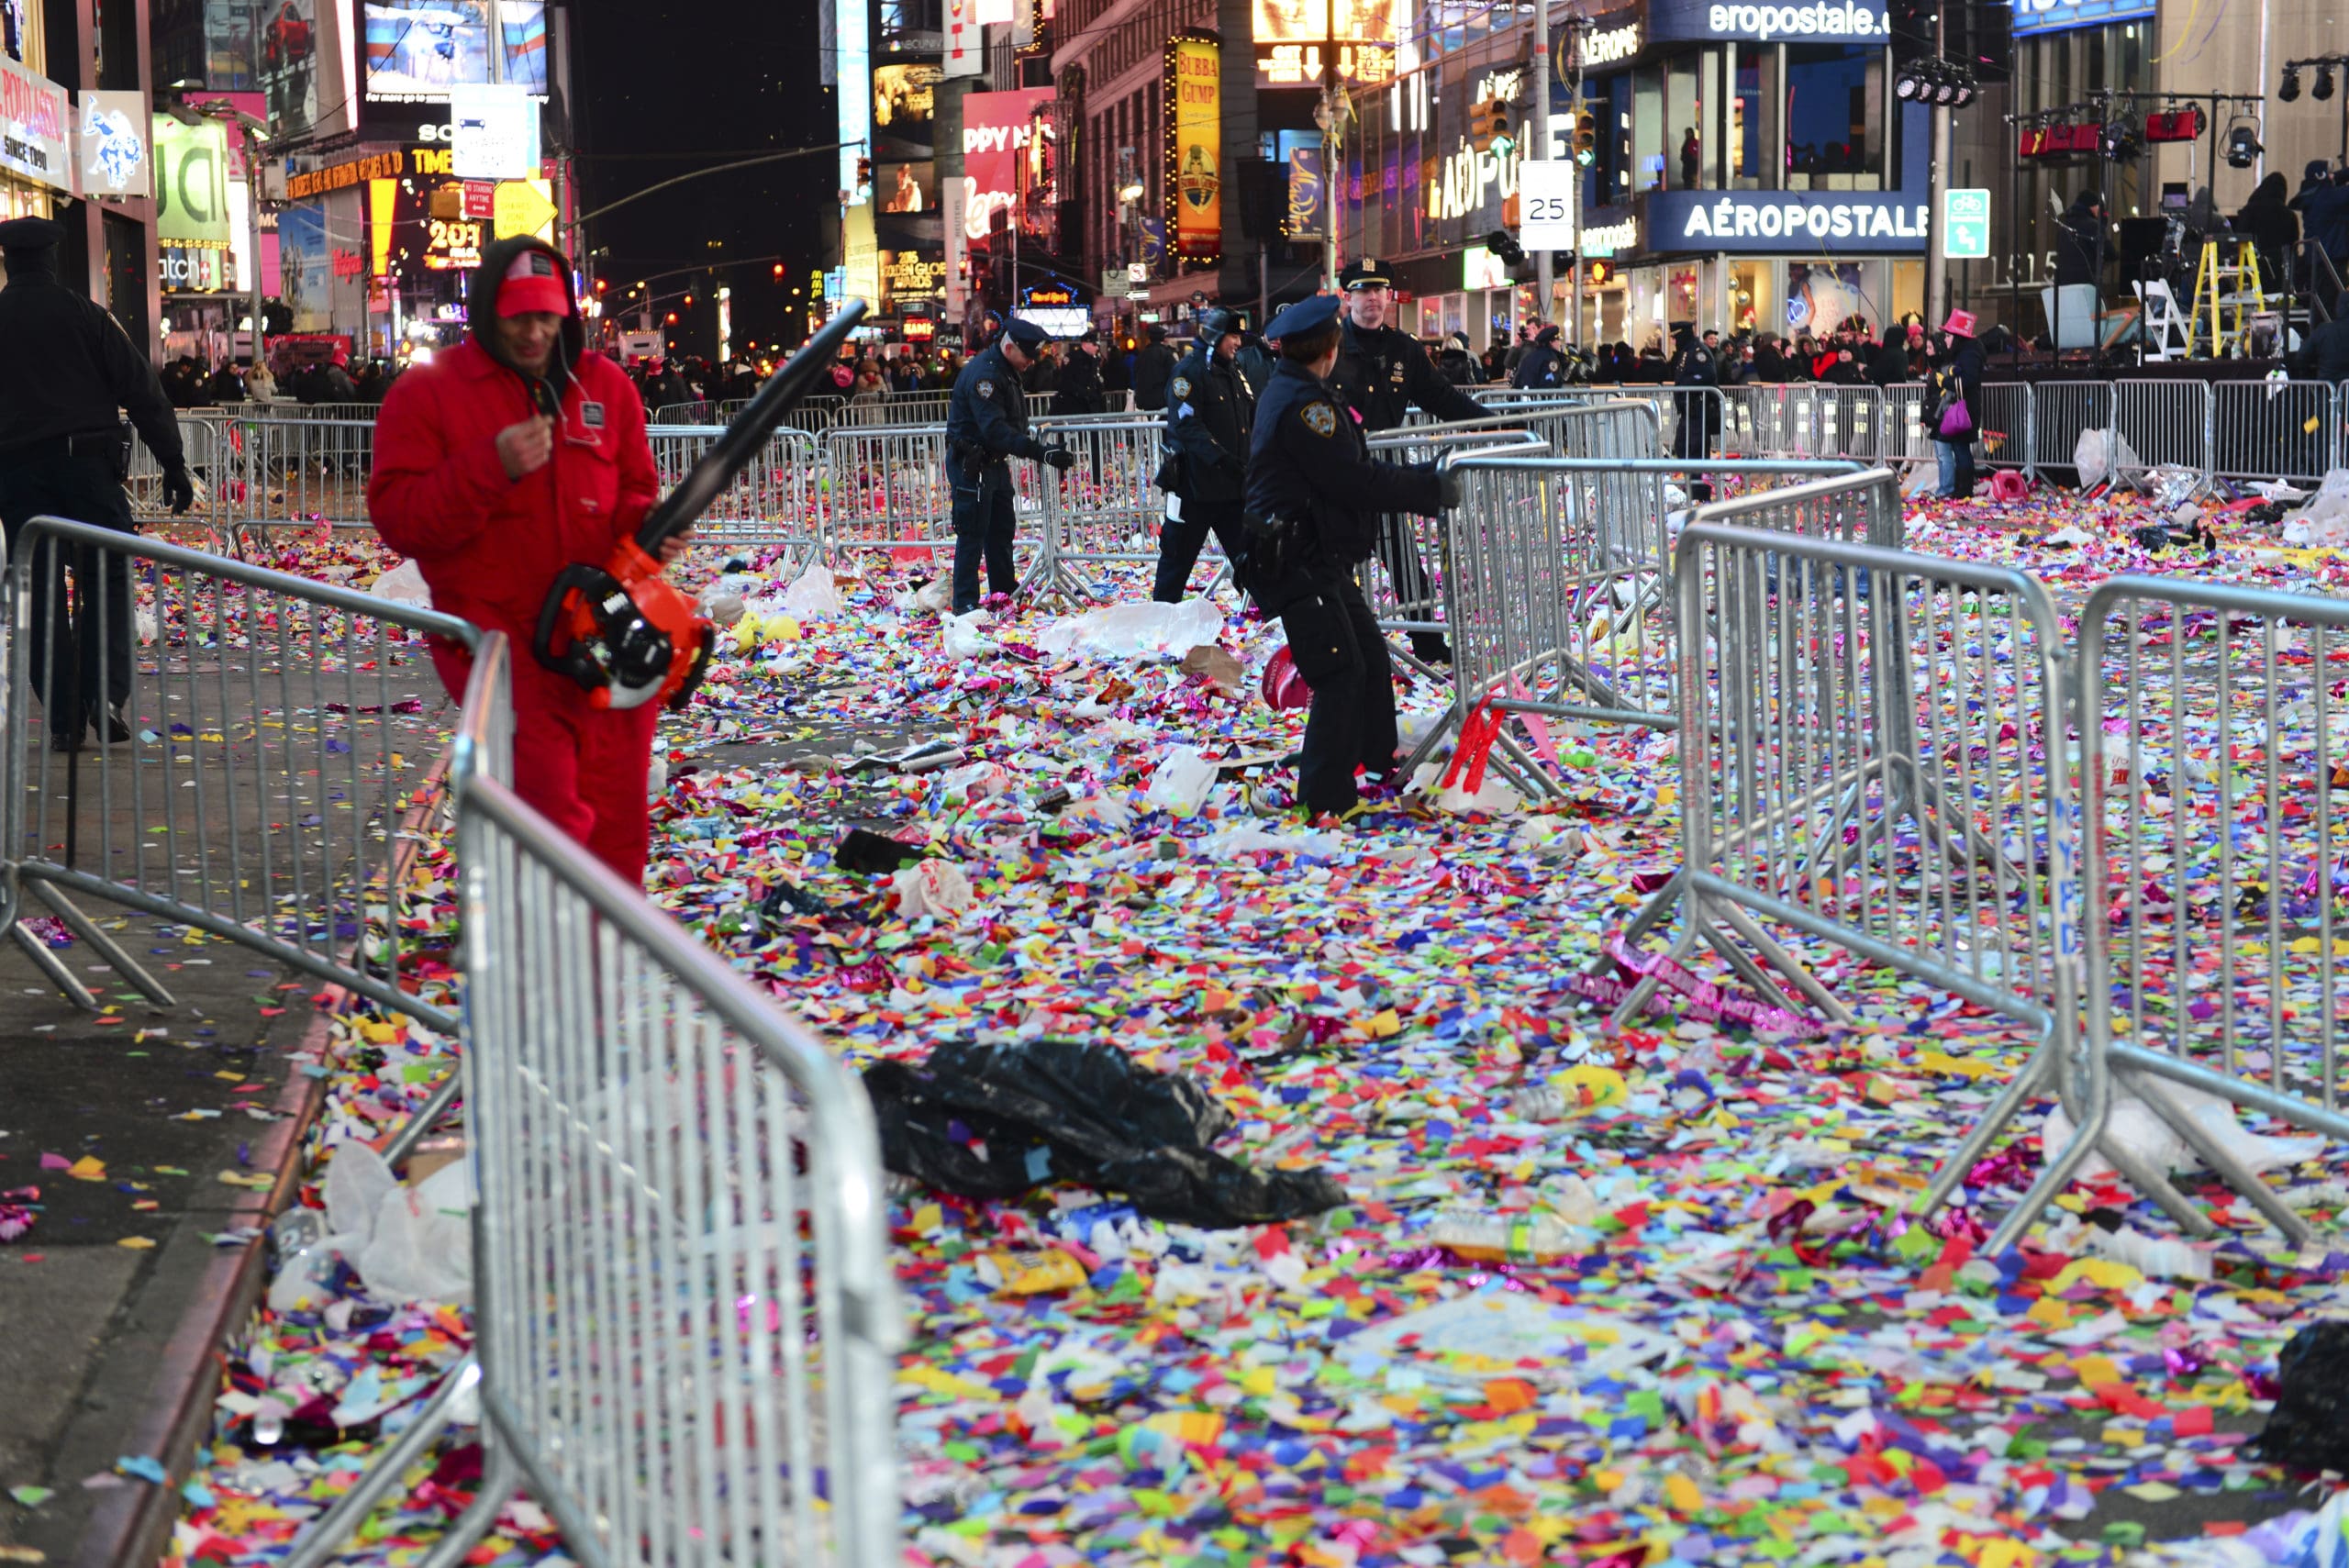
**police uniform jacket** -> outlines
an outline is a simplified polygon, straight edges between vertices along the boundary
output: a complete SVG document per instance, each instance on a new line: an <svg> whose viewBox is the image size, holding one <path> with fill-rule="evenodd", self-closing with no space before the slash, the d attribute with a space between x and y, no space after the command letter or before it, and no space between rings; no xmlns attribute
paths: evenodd
<svg viewBox="0 0 2349 1568"><path fill-rule="evenodd" d="M1552 345L1537 344L1531 347L1520 361L1512 383L1516 388L1555 388L1564 385L1564 361L1562 354Z"/></svg>
<svg viewBox="0 0 2349 1568"><path fill-rule="evenodd" d="M1361 415L1364 429L1375 434L1401 427L1409 406L1415 406L1446 421L1486 417L1489 411L1446 380L1413 337L1389 326L1364 331L1347 320L1342 323L1340 353L1329 383L1341 398Z"/></svg>
<svg viewBox="0 0 2349 1568"><path fill-rule="evenodd" d="M1441 488L1436 471L1375 461L1369 456L1363 427L1327 384L1301 364L1285 360L1276 366L1257 407L1251 440L1246 497L1249 511L1263 519L1309 519L1322 561L1346 566L1368 558L1373 550L1380 514L1401 510L1432 516L1440 512Z"/></svg>
<svg viewBox="0 0 2349 1568"><path fill-rule="evenodd" d="M1216 360L1207 344L1200 344L1178 364L1168 386L1165 445L1183 458L1179 494L1186 502L1236 504L1243 498L1254 401L1235 365Z"/></svg>
<svg viewBox="0 0 2349 1568"><path fill-rule="evenodd" d="M125 411L165 473L184 465L178 423L157 373L106 308L65 287L53 274L27 265L0 290L0 461L66 436L113 433Z"/></svg>
<svg viewBox="0 0 2349 1568"><path fill-rule="evenodd" d="M1107 402L1100 373L1099 361L1089 350L1082 346L1072 349L1060 373L1052 409L1056 416L1106 413Z"/></svg>
<svg viewBox="0 0 2349 1568"><path fill-rule="evenodd" d="M974 448L980 450L983 464L996 465L1012 456L1041 460L1046 449L1029 432L1025 400L1019 374L1010 367L997 342L972 358L958 376L951 395L945 433L950 457L957 459Z"/></svg>

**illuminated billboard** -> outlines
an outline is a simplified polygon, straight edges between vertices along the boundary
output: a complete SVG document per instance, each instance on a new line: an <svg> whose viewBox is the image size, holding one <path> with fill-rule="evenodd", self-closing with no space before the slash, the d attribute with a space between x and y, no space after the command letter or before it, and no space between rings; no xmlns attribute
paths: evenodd
<svg viewBox="0 0 2349 1568"><path fill-rule="evenodd" d="M1017 196L1021 157L1030 138L1034 108L1052 100L1052 89L1041 88L1007 92L968 94L963 100L963 233L967 239L984 242L994 228L1010 225Z"/></svg>
<svg viewBox="0 0 2349 1568"><path fill-rule="evenodd" d="M546 17L542 0L362 0L359 75L362 98L370 106L445 103L452 88L505 81L540 95L546 92ZM492 72L492 49L499 51L496 74Z"/></svg>

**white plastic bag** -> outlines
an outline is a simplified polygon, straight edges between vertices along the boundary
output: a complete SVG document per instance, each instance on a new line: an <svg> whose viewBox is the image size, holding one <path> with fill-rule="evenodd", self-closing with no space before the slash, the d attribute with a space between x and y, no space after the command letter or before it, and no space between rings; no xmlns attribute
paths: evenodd
<svg viewBox="0 0 2349 1568"><path fill-rule="evenodd" d="M941 576L926 584L911 598L910 606L913 610L944 616L952 612L952 592L951 580Z"/></svg>
<svg viewBox="0 0 2349 1568"><path fill-rule="evenodd" d="M471 1303L470 1165L462 1160L442 1168L415 1188L397 1185L378 1209L371 1241L351 1260L370 1296L385 1302L429 1301L461 1305Z"/></svg>
<svg viewBox="0 0 2349 1568"><path fill-rule="evenodd" d="M744 617L746 603L741 594L720 584L713 584L702 594L698 606L700 614L719 627L732 627Z"/></svg>
<svg viewBox="0 0 2349 1568"><path fill-rule="evenodd" d="M2160 1089L2251 1173L2257 1173L2317 1157L2325 1149L2322 1138L2268 1138L2251 1132L2239 1121L2228 1101L2167 1082ZM2199 1162L2186 1140L2140 1098L2116 1089L2106 1135L2161 1173L2195 1167ZM2059 1102L2049 1111L2043 1136L2043 1148L2057 1151L2068 1143L2076 1128ZM2112 1168L2100 1153L2092 1152L2077 1173L2085 1180L2110 1173Z"/></svg>
<svg viewBox="0 0 2349 1568"><path fill-rule="evenodd" d="M1427 795L1432 808L1452 815L1503 816L1514 813L1522 807L1522 797L1495 772L1488 772L1480 787L1473 793L1456 784L1446 787L1442 784L1445 764L1432 762L1421 764L1414 775L1413 787Z"/></svg>
<svg viewBox="0 0 2349 1568"><path fill-rule="evenodd" d="M949 801L974 802L1008 794L1012 786L1011 774L1000 764L983 761L969 763L947 772L940 781Z"/></svg>
<svg viewBox="0 0 2349 1568"><path fill-rule="evenodd" d="M374 1148L352 1139L336 1144L323 1191L328 1232L350 1238L362 1248L373 1238L376 1218L384 1202L400 1184L396 1176Z"/></svg>
<svg viewBox="0 0 2349 1568"><path fill-rule="evenodd" d="M961 616L950 616L943 619L943 647L947 653L957 658L968 659L998 651L998 645L982 634L979 628L990 623L991 617L986 610L980 608Z"/></svg>
<svg viewBox="0 0 2349 1568"><path fill-rule="evenodd" d="M415 560L405 560L378 576L369 589L373 595L398 603L427 608L432 608L430 592Z"/></svg>
<svg viewBox="0 0 2349 1568"><path fill-rule="evenodd" d="M2076 442L2074 459L2081 488L2089 488L2102 482L2110 473L2110 456L2105 431L2092 428L2083 430Z"/></svg>
<svg viewBox="0 0 2349 1568"><path fill-rule="evenodd" d="M1081 616L1057 619L1045 626L1035 639L1037 648L1045 653L1098 659L1180 658L1197 646L1216 642L1224 626L1224 611L1210 599L1191 599L1176 605L1132 603L1116 605Z"/></svg>
<svg viewBox="0 0 2349 1568"><path fill-rule="evenodd" d="M839 617L842 608L832 576L827 566L814 562L786 589L782 600L783 612L803 621L824 619Z"/></svg>
<svg viewBox="0 0 2349 1568"><path fill-rule="evenodd" d="M1196 816L1205 805L1217 782L1217 768L1196 747L1177 747L1163 759L1153 775L1145 798L1149 806L1167 811L1180 819Z"/></svg>
<svg viewBox="0 0 2349 1568"><path fill-rule="evenodd" d="M931 916L952 918L970 907L974 901L974 893L964 873L950 862L924 860L900 869L889 879L898 915L908 920Z"/></svg>
<svg viewBox="0 0 2349 1568"><path fill-rule="evenodd" d="M2286 543L2297 546L2331 547L2349 542L2349 468L2330 470L2318 492L2299 512L2288 519L2281 537Z"/></svg>

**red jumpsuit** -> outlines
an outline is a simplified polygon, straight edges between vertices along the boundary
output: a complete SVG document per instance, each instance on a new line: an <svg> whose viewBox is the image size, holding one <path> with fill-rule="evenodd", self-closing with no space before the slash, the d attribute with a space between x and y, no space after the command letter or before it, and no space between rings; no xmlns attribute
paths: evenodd
<svg viewBox="0 0 2349 1568"><path fill-rule="evenodd" d="M573 370L549 463L517 482L507 478L495 445L499 430L534 413L526 380L469 339L398 378L384 399L376 426L368 499L372 519L386 545L416 560L440 610L507 635L511 645L514 784L520 796L634 886L641 886L649 844L647 783L657 705L619 711L594 709L577 684L540 665L530 651L538 617L556 573L568 563L606 564L617 541L633 532L658 495L641 401L620 370L602 355L584 353ZM451 697L462 698L472 661L463 649L434 643L434 663Z"/></svg>

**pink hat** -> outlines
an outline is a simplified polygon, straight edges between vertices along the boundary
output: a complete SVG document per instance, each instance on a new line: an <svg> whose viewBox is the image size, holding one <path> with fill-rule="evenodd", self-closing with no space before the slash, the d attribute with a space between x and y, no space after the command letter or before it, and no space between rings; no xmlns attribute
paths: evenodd
<svg viewBox="0 0 2349 1568"><path fill-rule="evenodd" d="M1953 309L1943 326L1943 331L1970 339L1976 336L1976 317L1971 313L1964 310Z"/></svg>

